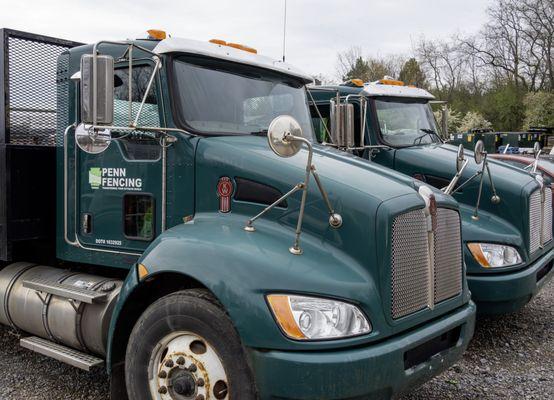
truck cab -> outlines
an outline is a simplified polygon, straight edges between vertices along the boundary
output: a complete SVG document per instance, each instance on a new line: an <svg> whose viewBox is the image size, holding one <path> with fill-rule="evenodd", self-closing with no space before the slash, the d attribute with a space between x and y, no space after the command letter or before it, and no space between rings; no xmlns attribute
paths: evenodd
<svg viewBox="0 0 554 400"><path fill-rule="evenodd" d="M321 142L402 173L452 194L459 203L461 211L465 259L469 286L480 313L499 314L517 311L530 301L552 276L553 249L552 234L552 193L549 186L538 177L501 162L488 160L482 148L476 152L461 149L443 142L430 105L435 97L428 92L388 77L375 82L366 83L356 80L337 86L311 87L312 115ZM332 126L337 113L332 114L336 106L351 110L338 124L350 129L341 131ZM352 133L338 138L335 131Z"/></svg>
<svg viewBox="0 0 554 400"><path fill-rule="evenodd" d="M105 365L110 375L112 399L300 399L389 398L426 381L460 359L473 334L475 311L466 283L462 251L460 210L453 198L417 180L350 154L318 144L314 136L306 87L312 78L291 65L260 55L248 46L217 40L206 42L168 37L154 30L146 40L106 41L82 45L4 29L8 61L17 55L16 38L53 50L42 57L57 57L55 75L46 78L44 91L55 94L56 127L46 145L31 141L20 151L56 152L48 162L28 157L28 169L13 169L13 157L0 157L10 198L1 203L8 212L33 185L33 170L56 179L40 196L57 204L41 212L31 208L2 215L4 268L0 272L0 322L22 333L22 346L84 369ZM28 214L37 213L42 235L13 234ZM8 154L17 146L13 136L5 133L0 155ZM18 79L4 83L13 92L22 85ZM37 92L37 83L24 94L32 100ZM32 137L33 131L23 124L22 137ZM13 119L6 121L6 133L14 133ZM7 96L8 113L17 108ZM50 234L56 236L55 245L49 245ZM26 70L18 70L22 76L34 76ZM20 57L33 57L28 49ZM54 215L56 224L45 223Z"/></svg>

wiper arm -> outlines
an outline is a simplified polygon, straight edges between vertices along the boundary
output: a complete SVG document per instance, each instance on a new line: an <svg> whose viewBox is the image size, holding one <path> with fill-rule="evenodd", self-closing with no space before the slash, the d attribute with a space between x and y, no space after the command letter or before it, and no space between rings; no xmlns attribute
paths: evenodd
<svg viewBox="0 0 554 400"><path fill-rule="evenodd" d="M414 139L412 145L420 144L423 138L429 135L433 135L437 137L439 140L440 142L440 137L438 134L438 133L431 129L424 128L420 128L421 131L425 133L421 135Z"/></svg>
<svg viewBox="0 0 554 400"><path fill-rule="evenodd" d="M262 129L258 131L254 131L250 132L251 135L258 136L267 136L268 132L268 130L266 129Z"/></svg>

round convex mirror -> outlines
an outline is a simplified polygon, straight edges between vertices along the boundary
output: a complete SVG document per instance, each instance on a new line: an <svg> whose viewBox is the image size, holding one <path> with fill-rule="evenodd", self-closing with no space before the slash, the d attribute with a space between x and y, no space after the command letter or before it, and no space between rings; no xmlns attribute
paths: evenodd
<svg viewBox="0 0 554 400"><path fill-rule="evenodd" d="M291 116L283 115L285 116L280 116L274 119L269 126L267 136L269 145L273 152L281 157L290 157L298 153L302 146L302 141L286 139L290 136L302 137L302 130L300 124Z"/></svg>
<svg viewBox="0 0 554 400"><path fill-rule="evenodd" d="M456 160L456 168L458 172L460 171L462 167L465 160L464 153L464 147L461 143L458 148Z"/></svg>
<svg viewBox="0 0 554 400"><path fill-rule="evenodd" d="M541 148L540 143L538 142L536 142L534 143L533 152L535 156L540 152Z"/></svg>
<svg viewBox="0 0 554 400"><path fill-rule="evenodd" d="M475 162L480 165L483 161L484 157L484 143L481 139L476 143L474 151L474 156Z"/></svg>
<svg viewBox="0 0 554 400"><path fill-rule="evenodd" d="M77 126L75 133L75 139L77 144L80 149L89 154L99 154L105 151L109 146L111 142L111 132L107 129L96 130L90 129L83 124Z"/></svg>

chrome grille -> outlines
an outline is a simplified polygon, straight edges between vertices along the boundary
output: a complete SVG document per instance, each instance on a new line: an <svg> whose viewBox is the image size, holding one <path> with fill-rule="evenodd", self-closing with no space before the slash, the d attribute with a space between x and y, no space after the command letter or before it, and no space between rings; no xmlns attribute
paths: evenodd
<svg viewBox="0 0 554 400"><path fill-rule="evenodd" d="M530 253L533 253L539 249L541 245L541 229L542 224L541 217L541 193L539 189L531 194L529 201L529 215L530 237Z"/></svg>
<svg viewBox="0 0 554 400"><path fill-rule="evenodd" d="M427 227L427 223L424 210L419 209L397 216L394 220L392 227L391 282L392 286L391 303L391 309L392 317L396 319L411 314L428 306L429 284L429 253Z"/></svg>
<svg viewBox="0 0 554 400"><path fill-rule="evenodd" d="M395 319L409 315L427 307L432 308L436 304L459 295L462 291L463 275L463 263L461 237L461 226L459 214L456 210L438 208L434 233L433 247L429 242L428 222L423 209L411 211L400 215L395 218L392 227L391 293L391 315ZM431 247L433 251L433 258L429 256ZM435 260L431 269L431 259Z"/></svg>
<svg viewBox="0 0 554 400"><path fill-rule="evenodd" d="M434 272L434 302L437 303L458 295L462 289L462 258L460 217L457 211L443 208L437 208L437 228L434 237L434 261L435 265Z"/></svg>
<svg viewBox="0 0 554 400"><path fill-rule="evenodd" d="M529 214L530 244L529 242L530 253L534 253L545 244L552 240L552 220L553 216L552 211L552 190L546 187L544 190L544 202L543 202L541 190L537 190L530 195L529 202Z"/></svg>
<svg viewBox="0 0 554 400"><path fill-rule="evenodd" d="M547 243L552 240L552 208L553 207L552 202L552 190L548 188L545 188L544 216L543 223L543 244Z"/></svg>

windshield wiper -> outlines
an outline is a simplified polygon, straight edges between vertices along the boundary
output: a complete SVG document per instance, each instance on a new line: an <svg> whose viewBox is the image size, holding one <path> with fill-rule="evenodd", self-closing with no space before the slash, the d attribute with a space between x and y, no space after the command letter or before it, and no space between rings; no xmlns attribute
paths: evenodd
<svg viewBox="0 0 554 400"><path fill-rule="evenodd" d="M421 144L422 139L427 136L432 136L432 135L436 136L439 140L440 142L440 137L438 134L438 133L431 129L421 128L420 130L425 133L421 135L414 139L412 145Z"/></svg>
<svg viewBox="0 0 554 400"><path fill-rule="evenodd" d="M267 136L268 132L268 130L266 129L262 129L258 131L254 131L250 132L251 135L258 136Z"/></svg>

